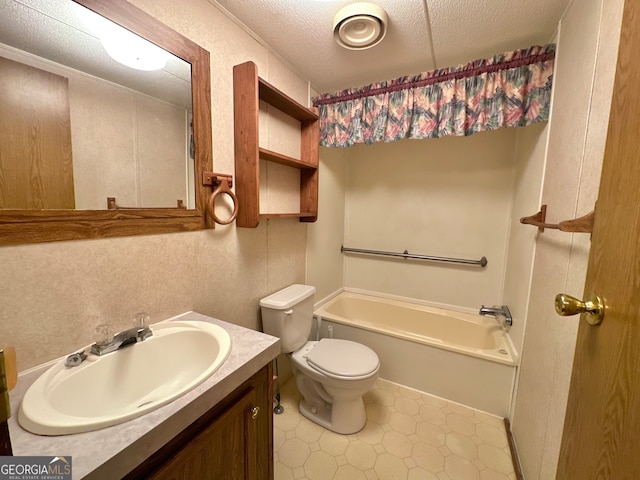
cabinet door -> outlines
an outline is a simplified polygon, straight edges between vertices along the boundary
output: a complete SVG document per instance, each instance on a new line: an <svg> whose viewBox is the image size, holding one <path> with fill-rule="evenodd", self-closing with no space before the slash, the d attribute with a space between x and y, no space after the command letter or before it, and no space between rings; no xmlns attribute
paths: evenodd
<svg viewBox="0 0 640 480"><path fill-rule="evenodd" d="M252 388L233 405L204 430L185 445L179 452L148 478L155 480L257 480L256 444L259 410L258 410L256 390Z"/></svg>

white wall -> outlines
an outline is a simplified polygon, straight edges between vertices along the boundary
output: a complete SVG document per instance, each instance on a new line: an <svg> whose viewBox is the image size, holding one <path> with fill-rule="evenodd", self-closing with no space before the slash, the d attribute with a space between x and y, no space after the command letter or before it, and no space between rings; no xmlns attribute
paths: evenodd
<svg viewBox="0 0 640 480"><path fill-rule="evenodd" d="M542 203L548 204L547 218L550 223L583 215L593 209L596 198L610 108L623 4L623 0L587 0L571 4L561 22L560 28L551 121L549 127L549 144L542 198ZM555 294L563 292L582 298L590 243L588 234L572 234L546 229L537 240L522 360L512 423L512 427L525 477L529 480L555 478L561 441L579 317L562 318L555 314L553 303Z"/></svg>
<svg viewBox="0 0 640 480"><path fill-rule="evenodd" d="M320 301L343 287L343 280L344 260L340 250L344 237L345 204L347 163L345 149L333 149L320 147L320 153L318 221L308 226L307 249L307 283L316 287L315 301Z"/></svg>
<svg viewBox="0 0 640 480"><path fill-rule="evenodd" d="M307 225L295 219L262 221L257 229L236 229L234 225L205 231L5 247L0 247L0 339L3 344L17 346L19 371L68 353L92 342L95 325L110 322L117 330L129 326L135 312L146 310L157 321L188 310L193 310L254 329L260 328L258 299L292 283L304 282ZM213 145L214 172L234 173L232 67L249 59L257 63L261 76L303 104L307 104L309 86L237 25L206 0L131 0L138 6L211 52ZM261 139L273 148L286 144L289 152L299 148L299 133L285 132L281 122L268 118L260 123L267 129ZM281 201L274 190L272 201L287 204L299 199L299 189L280 192L285 198Z"/></svg>
<svg viewBox="0 0 640 480"><path fill-rule="evenodd" d="M267 161L261 159L260 164L260 213L293 213L300 212L300 170L295 168ZM260 107L260 120L259 127L260 147L296 158L300 158L300 133L291 136L291 132L300 132L300 122L286 115L262 101ZM301 101L307 90L299 92L298 101L305 106L307 101Z"/></svg>
<svg viewBox="0 0 640 480"><path fill-rule="evenodd" d="M505 276L503 303L509 307L513 318L513 324L509 330L509 334L518 354L522 352L524 338L526 314L528 305L536 240L538 229L520 223L520 218L534 214L540 209L541 194L548 136L548 123L544 123L517 130L514 159L515 163L515 177L509 234L509 240Z"/></svg>
<svg viewBox="0 0 640 480"><path fill-rule="evenodd" d="M115 197L117 205L127 207L175 207L178 199L187 204L188 196L186 179L188 151L188 113L185 109L96 78L69 72L70 105L76 209L107 209L107 197Z"/></svg>
<svg viewBox="0 0 640 480"><path fill-rule="evenodd" d="M481 304L501 304L506 257L508 229L514 178L514 153L516 129L501 129L464 138L454 137L426 140L406 140L390 144L360 145L348 149L348 176L346 206L345 246L357 248L403 252L406 248L411 253L478 260L484 255L489 260L486 268L353 255L345 256L345 286L464 307L479 308Z"/></svg>

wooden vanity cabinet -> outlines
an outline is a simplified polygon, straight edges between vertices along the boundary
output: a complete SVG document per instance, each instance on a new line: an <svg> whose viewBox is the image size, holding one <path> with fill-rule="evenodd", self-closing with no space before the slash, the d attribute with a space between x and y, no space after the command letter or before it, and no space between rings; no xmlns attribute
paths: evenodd
<svg viewBox="0 0 640 480"><path fill-rule="evenodd" d="M173 440L162 448L126 477L128 479L176 480L273 480L273 420L271 404L272 394L272 368L270 362L224 400L187 428Z"/></svg>

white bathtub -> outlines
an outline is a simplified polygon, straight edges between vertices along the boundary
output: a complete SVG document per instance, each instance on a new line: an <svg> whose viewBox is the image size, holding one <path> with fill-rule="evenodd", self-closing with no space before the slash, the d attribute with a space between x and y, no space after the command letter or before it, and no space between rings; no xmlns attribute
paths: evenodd
<svg viewBox="0 0 640 480"><path fill-rule="evenodd" d="M508 416L515 376L516 363L505 334L494 318L368 294L346 291L339 294L316 309L314 314L322 319L320 334L324 337L331 336L361 342L376 351L381 361L380 377L422 391L503 417Z"/></svg>

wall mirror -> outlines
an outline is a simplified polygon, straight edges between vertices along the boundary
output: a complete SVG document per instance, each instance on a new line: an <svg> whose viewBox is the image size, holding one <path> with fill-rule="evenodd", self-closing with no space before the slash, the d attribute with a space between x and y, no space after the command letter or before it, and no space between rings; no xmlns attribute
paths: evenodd
<svg viewBox="0 0 640 480"><path fill-rule="evenodd" d="M3 14L0 24L0 153L0 245L196 230L210 226L203 211L208 188L202 185L203 172L212 170L209 52L123 0L0 0ZM125 47L118 51L117 40ZM109 19L127 30L110 24Z"/></svg>

